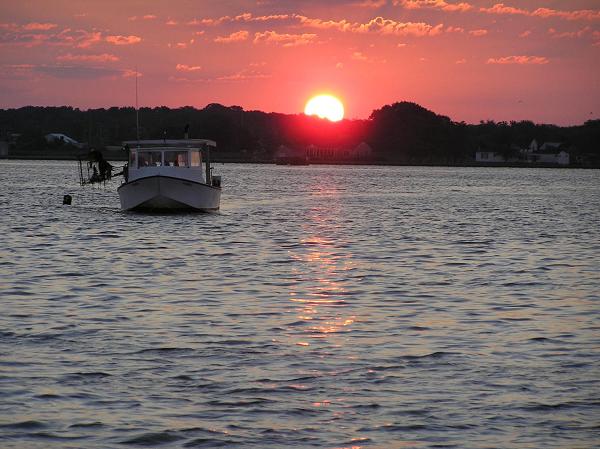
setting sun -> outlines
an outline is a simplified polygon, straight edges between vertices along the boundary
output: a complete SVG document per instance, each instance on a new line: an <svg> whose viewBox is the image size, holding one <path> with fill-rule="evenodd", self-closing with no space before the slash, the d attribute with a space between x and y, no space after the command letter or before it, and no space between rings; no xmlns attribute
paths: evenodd
<svg viewBox="0 0 600 449"><path fill-rule="evenodd" d="M304 112L307 115L317 115L318 117L327 119L334 122L342 120L344 116L344 107L340 100L330 95L319 95L310 99L306 104Z"/></svg>

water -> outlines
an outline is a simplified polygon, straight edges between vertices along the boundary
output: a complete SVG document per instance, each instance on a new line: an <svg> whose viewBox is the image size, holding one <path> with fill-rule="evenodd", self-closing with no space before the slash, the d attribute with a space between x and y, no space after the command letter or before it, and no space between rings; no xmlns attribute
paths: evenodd
<svg viewBox="0 0 600 449"><path fill-rule="evenodd" d="M151 215L120 212L115 180L107 189L79 188L73 162L1 161L0 166L0 447L5 448L216 448L598 448L600 437L600 171L534 169L224 165L215 167L225 183L220 214ZM73 206L61 206L63 194L73 194Z"/></svg>

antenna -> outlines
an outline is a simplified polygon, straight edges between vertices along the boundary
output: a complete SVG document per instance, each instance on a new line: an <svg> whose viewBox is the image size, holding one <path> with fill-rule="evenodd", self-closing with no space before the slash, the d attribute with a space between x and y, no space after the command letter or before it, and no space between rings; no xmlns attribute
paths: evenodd
<svg viewBox="0 0 600 449"><path fill-rule="evenodd" d="M137 66L136 64L135 71L135 98L136 120L136 130L138 145L139 146L140 137L139 130L139 119L138 98L138 71Z"/></svg>

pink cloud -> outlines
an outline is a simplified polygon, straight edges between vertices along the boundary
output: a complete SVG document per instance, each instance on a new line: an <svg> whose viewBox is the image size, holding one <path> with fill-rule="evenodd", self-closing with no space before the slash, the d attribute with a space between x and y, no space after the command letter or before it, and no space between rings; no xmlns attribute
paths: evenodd
<svg viewBox="0 0 600 449"><path fill-rule="evenodd" d="M456 27L448 26L445 30L445 32L450 33L464 33L464 28L460 27Z"/></svg>
<svg viewBox="0 0 600 449"><path fill-rule="evenodd" d="M600 20L600 10L583 10L565 11L555 10L547 8L539 8L531 13L532 16L536 16L546 18L553 17L557 17L562 18L568 20Z"/></svg>
<svg viewBox="0 0 600 449"><path fill-rule="evenodd" d="M192 72L201 70L203 68L200 66L191 66L184 64L178 64L176 65L176 69L177 71L188 72Z"/></svg>
<svg viewBox="0 0 600 449"><path fill-rule="evenodd" d="M377 17L365 23L352 23L345 20L335 21L326 21L319 19L314 19L302 16L298 16L302 25L309 27L324 29L335 29L339 31L358 33L372 33L388 35L407 36L407 35L418 36L433 36L439 34L443 31L443 24L439 24L435 26L422 22L400 22L390 19L385 19L382 17Z"/></svg>
<svg viewBox="0 0 600 449"><path fill-rule="evenodd" d="M519 37L523 38L527 37L532 34L531 30L527 30L523 32L524 33L519 34Z"/></svg>
<svg viewBox="0 0 600 449"><path fill-rule="evenodd" d="M364 0L354 3L354 7L355 6L363 8L372 8L376 9L385 6L387 2L387 0Z"/></svg>
<svg viewBox="0 0 600 449"><path fill-rule="evenodd" d="M480 8L480 11L483 12L493 14L510 14L529 15L529 12L525 10L509 6L507 6L502 3L498 3L489 8Z"/></svg>
<svg viewBox="0 0 600 449"><path fill-rule="evenodd" d="M157 16L152 14L145 14L147 15L139 16L133 16L128 18L129 21L148 20L153 20L157 19Z"/></svg>
<svg viewBox="0 0 600 449"><path fill-rule="evenodd" d="M175 26L179 23L178 22L171 19L164 23L168 26Z"/></svg>
<svg viewBox="0 0 600 449"><path fill-rule="evenodd" d="M224 37L218 37L214 39L214 42L221 43L231 43L245 41L247 40L249 36L249 32L244 30L243 30L236 32L232 33L228 36Z"/></svg>
<svg viewBox="0 0 600 449"><path fill-rule="evenodd" d="M439 9L446 11L455 12L453 11L463 12L468 11L474 7L470 4L465 2L453 3L449 3L444 0L394 0L394 5L400 5L407 9L425 9L423 8Z"/></svg>
<svg viewBox="0 0 600 449"><path fill-rule="evenodd" d="M579 30L570 32L559 32L555 29L551 27L548 31L548 34L555 38L581 38L592 32L591 27L587 26Z"/></svg>
<svg viewBox="0 0 600 449"><path fill-rule="evenodd" d="M141 77L143 76L143 74L136 70L126 69L124 71L123 69L121 76L124 78Z"/></svg>
<svg viewBox="0 0 600 449"><path fill-rule="evenodd" d="M139 43L142 39L140 37L132 35L127 36L119 35L110 35L105 37L105 41L115 45L130 45Z"/></svg>
<svg viewBox="0 0 600 449"><path fill-rule="evenodd" d="M550 18L555 17L570 20L600 20L600 10L577 10L569 11L557 10L546 8L539 8L533 11L530 11L505 5L504 3L498 3L489 8L480 8L481 13L482 12L493 14L500 14L523 15L534 17Z"/></svg>
<svg viewBox="0 0 600 449"><path fill-rule="evenodd" d="M200 25L209 26L217 26L224 23L239 22L264 22L288 20L295 18L295 15L281 14L271 15L255 16L250 13L243 13L236 16L224 16L214 19L209 18L199 19L194 19L188 22L187 25L194 26Z"/></svg>
<svg viewBox="0 0 600 449"><path fill-rule="evenodd" d="M274 31L268 31L264 32L259 32L255 33L254 44L263 43L270 43L279 44L285 47L290 47L309 44L315 40L318 35L305 33L303 34L281 34Z"/></svg>
<svg viewBox="0 0 600 449"><path fill-rule="evenodd" d="M244 81L256 79L266 79L271 77L271 75L253 71L245 69L231 75L226 75L216 78L216 80L221 81Z"/></svg>
<svg viewBox="0 0 600 449"><path fill-rule="evenodd" d="M456 61L455 60L455 64L464 64L468 61L464 58L460 59Z"/></svg>
<svg viewBox="0 0 600 449"><path fill-rule="evenodd" d="M34 23L29 23L25 25L22 26L23 30L30 31L36 30L37 31L46 31L57 27L58 25L51 23L42 23L32 22Z"/></svg>
<svg viewBox="0 0 600 449"><path fill-rule="evenodd" d="M118 57L114 55L106 53L100 54L90 54L74 55L68 52L68 54L57 56L56 60L63 61L82 61L105 62L113 62L120 61Z"/></svg>
<svg viewBox="0 0 600 449"><path fill-rule="evenodd" d="M488 34L488 30L484 29L475 29L477 30L473 30L469 31L469 34L475 36L475 37L479 37L484 36Z"/></svg>
<svg viewBox="0 0 600 449"><path fill-rule="evenodd" d="M490 58L487 60L487 64L518 64L523 65L528 64L539 65L548 64L549 60L545 57L533 56L506 56L508 57L494 58Z"/></svg>

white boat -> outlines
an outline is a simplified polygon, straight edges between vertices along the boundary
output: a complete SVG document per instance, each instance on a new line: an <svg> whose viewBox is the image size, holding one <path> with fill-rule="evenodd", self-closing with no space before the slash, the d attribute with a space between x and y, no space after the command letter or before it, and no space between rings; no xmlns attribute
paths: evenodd
<svg viewBox="0 0 600 449"><path fill-rule="evenodd" d="M125 148L129 151L128 162L124 172L124 181L118 189L122 210L131 210L169 211L174 210L216 211L220 208L221 185L221 176L213 176L210 159L210 149L217 147L214 141L202 139L186 139L184 140L148 140L124 142Z"/></svg>

